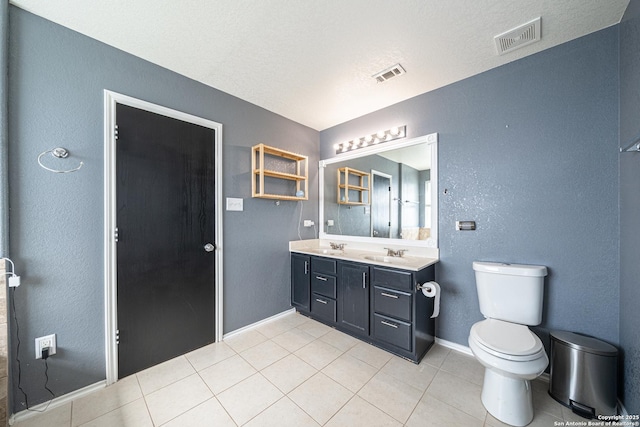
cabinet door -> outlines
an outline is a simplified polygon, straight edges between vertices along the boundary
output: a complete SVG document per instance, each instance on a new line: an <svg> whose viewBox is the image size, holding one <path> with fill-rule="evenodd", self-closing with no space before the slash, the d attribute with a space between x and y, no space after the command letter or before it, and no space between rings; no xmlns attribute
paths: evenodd
<svg viewBox="0 0 640 427"><path fill-rule="evenodd" d="M339 265L339 290L338 294L339 302L338 322L343 327L353 331L359 334L369 335L369 267L361 265L341 262Z"/></svg>
<svg viewBox="0 0 640 427"><path fill-rule="evenodd" d="M307 312L310 310L310 257L308 256L296 254L291 254L291 305Z"/></svg>

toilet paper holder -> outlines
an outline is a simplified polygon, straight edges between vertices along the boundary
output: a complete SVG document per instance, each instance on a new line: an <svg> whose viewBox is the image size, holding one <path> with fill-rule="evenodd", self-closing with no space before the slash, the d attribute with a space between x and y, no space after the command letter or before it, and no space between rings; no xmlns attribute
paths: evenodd
<svg viewBox="0 0 640 427"><path fill-rule="evenodd" d="M431 287L430 282L427 282L423 284L417 283L416 286L416 291L420 291L423 289L431 290Z"/></svg>

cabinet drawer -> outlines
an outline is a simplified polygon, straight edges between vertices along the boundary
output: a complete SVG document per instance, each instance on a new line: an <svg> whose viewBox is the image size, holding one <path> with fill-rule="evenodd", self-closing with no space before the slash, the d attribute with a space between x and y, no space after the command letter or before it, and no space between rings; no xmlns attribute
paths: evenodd
<svg viewBox="0 0 640 427"><path fill-rule="evenodd" d="M316 315L332 322L336 322L336 301L330 298L320 295L316 294L312 294L311 301L311 312Z"/></svg>
<svg viewBox="0 0 640 427"><path fill-rule="evenodd" d="M328 258L312 257L311 262L311 266L312 272L325 273L332 274L336 274L337 269L336 268L336 260L330 259Z"/></svg>
<svg viewBox="0 0 640 427"><path fill-rule="evenodd" d="M373 331L375 338L403 349L407 351L412 351L412 337L411 324L377 314L374 314Z"/></svg>
<svg viewBox="0 0 640 427"><path fill-rule="evenodd" d="M374 286L380 286L411 291L413 291L413 286L412 273L408 272L387 269L378 267L374 267L372 270L372 281Z"/></svg>
<svg viewBox="0 0 640 427"><path fill-rule="evenodd" d="M386 288L375 286L374 291L373 300L374 312L398 318L410 322L412 319L412 294Z"/></svg>
<svg viewBox="0 0 640 427"><path fill-rule="evenodd" d="M317 273L313 273L311 283L312 292L334 299L336 299L336 279L335 277Z"/></svg>

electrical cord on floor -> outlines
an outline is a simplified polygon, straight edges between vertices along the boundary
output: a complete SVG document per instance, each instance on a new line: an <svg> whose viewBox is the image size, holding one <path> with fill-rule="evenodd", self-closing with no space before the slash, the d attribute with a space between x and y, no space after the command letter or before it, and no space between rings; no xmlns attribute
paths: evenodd
<svg viewBox="0 0 640 427"><path fill-rule="evenodd" d="M48 374L48 365L47 361L48 355L47 351L47 357L43 357L45 364L45 383L44 388L51 394L52 398L47 403L44 409L40 410L36 410L29 407L28 397L21 384L21 364L19 356L21 342L19 336L19 327L15 305L15 295L16 287L11 288L11 302L15 326L16 326L16 359L18 371L18 388L24 396L25 403L27 411L38 412L45 412L48 408L50 404L55 397L55 393L48 388L48 383L49 379Z"/></svg>

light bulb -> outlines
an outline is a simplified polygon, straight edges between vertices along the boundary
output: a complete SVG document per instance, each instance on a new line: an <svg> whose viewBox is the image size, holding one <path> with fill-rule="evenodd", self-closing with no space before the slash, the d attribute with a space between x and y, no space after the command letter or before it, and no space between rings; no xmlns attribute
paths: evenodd
<svg viewBox="0 0 640 427"><path fill-rule="evenodd" d="M400 132L399 128L398 127L394 127L390 129L390 134L394 136L398 136Z"/></svg>

